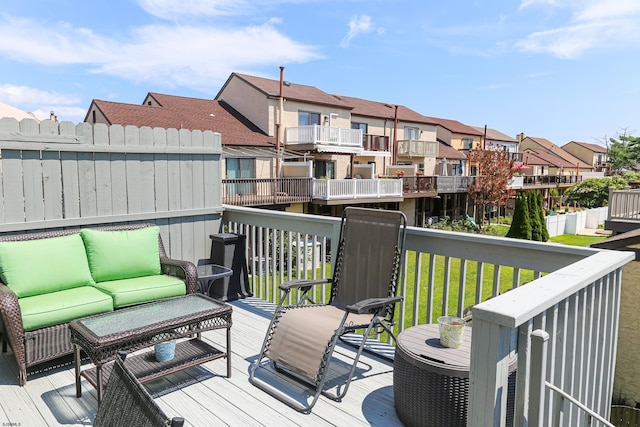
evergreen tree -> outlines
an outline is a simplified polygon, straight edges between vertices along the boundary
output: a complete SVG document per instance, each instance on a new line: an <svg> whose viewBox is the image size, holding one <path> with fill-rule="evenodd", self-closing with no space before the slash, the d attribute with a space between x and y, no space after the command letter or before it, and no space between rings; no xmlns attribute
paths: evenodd
<svg viewBox="0 0 640 427"><path fill-rule="evenodd" d="M538 193L537 195L538 203L538 209L540 220L542 232L542 240L540 241L547 242L549 239L549 233L546 225L544 208L543 207L543 198L542 193Z"/></svg>
<svg viewBox="0 0 640 427"><path fill-rule="evenodd" d="M531 240L532 232L528 203L526 195L521 193L516 198L515 209L511 226L507 234L506 235L507 237Z"/></svg>
<svg viewBox="0 0 640 427"><path fill-rule="evenodd" d="M542 226L540 222L540 217L538 209L538 199L535 191L531 191L527 193L527 203L529 208L529 212L532 232L531 236L531 240L536 241L542 241Z"/></svg>

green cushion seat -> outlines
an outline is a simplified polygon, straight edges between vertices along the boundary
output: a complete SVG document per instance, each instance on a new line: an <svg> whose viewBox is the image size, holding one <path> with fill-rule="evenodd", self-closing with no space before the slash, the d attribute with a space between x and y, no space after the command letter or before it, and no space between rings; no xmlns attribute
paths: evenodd
<svg viewBox="0 0 640 427"><path fill-rule="evenodd" d="M180 279L172 276L162 275L155 275L109 281L97 282L94 286L113 298L114 308L119 308L160 299L185 295L186 293L186 284Z"/></svg>
<svg viewBox="0 0 640 427"><path fill-rule="evenodd" d="M0 279L20 298L84 286L92 285L93 281L89 268L82 238L78 234L34 240L0 242Z"/></svg>
<svg viewBox="0 0 640 427"><path fill-rule="evenodd" d="M113 301L110 296L91 286L85 286L76 288L50 292L45 294L19 298L18 302L21 310L24 331L31 331L41 328L65 323L75 319L114 310Z"/></svg>
<svg viewBox="0 0 640 427"><path fill-rule="evenodd" d="M89 229L83 229L80 234L85 245L89 268L95 282L99 282L145 276L157 275L161 273L160 259L158 242L159 232L159 226L152 226L137 229L112 231Z"/></svg>

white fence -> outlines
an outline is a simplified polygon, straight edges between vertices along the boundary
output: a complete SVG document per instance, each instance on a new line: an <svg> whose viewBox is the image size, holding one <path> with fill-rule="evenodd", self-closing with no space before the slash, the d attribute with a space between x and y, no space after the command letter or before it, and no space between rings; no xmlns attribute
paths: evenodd
<svg viewBox="0 0 640 427"><path fill-rule="evenodd" d="M563 234L577 234L580 230L587 229L595 229L607 219L608 211L609 207L600 207L571 213L550 215L545 217L546 226L549 232L549 236L552 237Z"/></svg>
<svg viewBox="0 0 640 427"><path fill-rule="evenodd" d="M1 173L0 178L0 232L8 232L132 222L153 222L159 225L167 252L175 258L197 262L209 257L210 243L209 235L218 231L222 211L220 162L221 150L220 134L194 131L97 124L62 122L26 120L19 122L12 118L2 118L0 122Z"/></svg>

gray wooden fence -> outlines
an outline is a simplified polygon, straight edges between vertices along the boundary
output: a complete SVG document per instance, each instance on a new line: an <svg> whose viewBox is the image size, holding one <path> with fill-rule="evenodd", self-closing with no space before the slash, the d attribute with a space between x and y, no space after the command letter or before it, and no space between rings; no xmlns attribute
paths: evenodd
<svg viewBox="0 0 640 427"><path fill-rule="evenodd" d="M220 159L222 150L220 133L196 131L113 125L44 121L26 119L19 122L12 118L1 118L0 126L0 232L10 232L134 222L154 222L160 226L165 247L172 257L197 263L209 257L210 245L209 235L218 232L222 212Z"/></svg>

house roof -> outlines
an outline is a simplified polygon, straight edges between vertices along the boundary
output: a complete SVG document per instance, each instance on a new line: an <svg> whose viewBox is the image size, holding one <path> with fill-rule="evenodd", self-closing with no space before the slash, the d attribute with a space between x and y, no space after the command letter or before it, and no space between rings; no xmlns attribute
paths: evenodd
<svg viewBox="0 0 640 427"><path fill-rule="evenodd" d="M447 158L448 159L463 159L463 160L467 158L465 154L461 151L457 150L449 145L439 141L439 151L437 157L439 159Z"/></svg>
<svg viewBox="0 0 640 427"><path fill-rule="evenodd" d="M525 150L525 153L530 153L534 155L545 162L545 165L549 165L554 166L560 168L575 168L576 165L558 156L553 153L543 150L539 149L539 150L529 148ZM527 162L523 160L526 164Z"/></svg>
<svg viewBox="0 0 640 427"><path fill-rule="evenodd" d="M390 120L394 120L395 116L395 109L396 105L387 103L368 100L341 95L333 95L334 97L348 105L352 108L351 113L352 115L386 119ZM417 112L399 104L397 114L399 121L436 125L435 122Z"/></svg>
<svg viewBox="0 0 640 427"><path fill-rule="evenodd" d="M102 112L109 124L131 125L139 127L143 126L195 130L210 130L221 134L223 145L233 145L271 147L275 147L275 137L271 137L265 134L252 123L223 101L183 97L150 92L145 100L144 105L129 104L100 100L94 100L92 104ZM156 101L161 106L145 105L150 98Z"/></svg>
<svg viewBox="0 0 640 427"><path fill-rule="evenodd" d="M569 168L570 167L587 168L591 168L592 166L580 160L576 157L546 139L538 137L527 137L535 142L545 150L564 160L570 164Z"/></svg>
<svg viewBox="0 0 640 427"><path fill-rule="evenodd" d="M527 151L523 152L523 157L522 162L527 165L540 166L554 166L555 164L550 162L542 157L538 156L536 152L532 150Z"/></svg>
<svg viewBox="0 0 640 427"><path fill-rule="evenodd" d="M440 118L430 117L425 117L425 119L430 121L447 129L453 133L468 135L481 136L485 133L480 132L474 128L466 125L456 120Z"/></svg>
<svg viewBox="0 0 640 427"><path fill-rule="evenodd" d="M518 141L514 138L495 129L490 128L486 127L486 139L491 140L507 142L512 143L517 143ZM476 130L482 135L484 135L485 128L483 127L471 126Z"/></svg>
<svg viewBox="0 0 640 427"><path fill-rule="evenodd" d="M34 119L40 122L40 120L34 115L32 113L26 112L17 108L4 103L0 103L0 118L7 117L14 118L19 121L23 119Z"/></svg>
<svg viewBox="0 0 640 427"><path fill-rule="evenodd" d="M586 143L586 142L571 141L563 146L563 148L568 145L572 143L581 146L590 150L595 153L607 153L607 148L597 144Z"/></svg>
<svg viewBox="0 0 640 427"><path fill-rule="evenodd" d="M286 99L350 109L351 107L337 98L315 87L290 82L286 82L283 86L283 97ZM238 73L232 73L214 99L217 99L224 89L233 78L239 78L263 93L268 97L274 98L278 98L280 93L280 81Z"/></svg>

